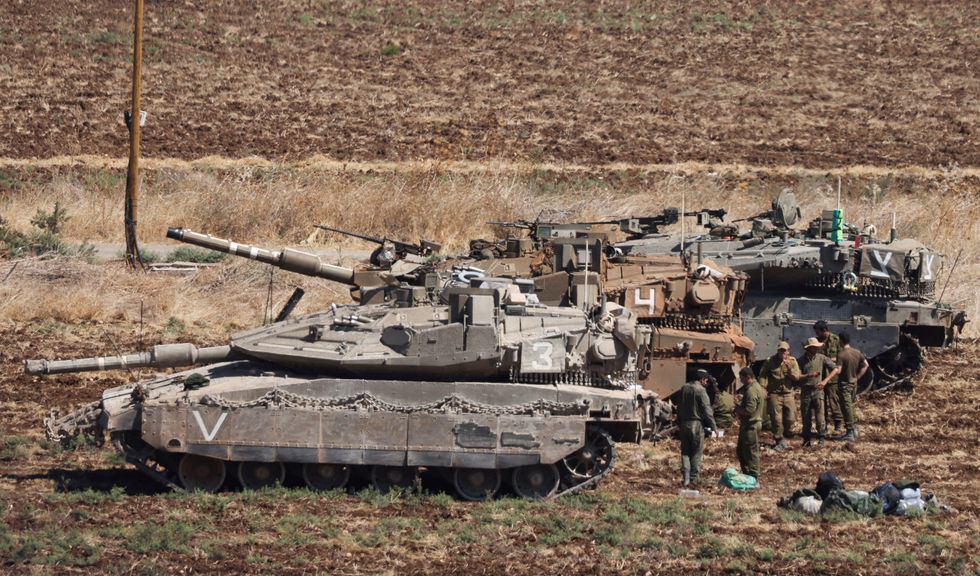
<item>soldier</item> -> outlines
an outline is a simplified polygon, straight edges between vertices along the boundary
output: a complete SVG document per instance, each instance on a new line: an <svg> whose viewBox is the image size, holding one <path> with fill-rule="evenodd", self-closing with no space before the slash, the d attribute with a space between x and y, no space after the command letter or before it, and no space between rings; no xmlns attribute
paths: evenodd
<svg viewBox="0 0 980 576"><path fill-rule="evenodd" d="M758 478L759 474L759 436L765 403L765 392L760 384L756 381L755 376L750 368L746 367L740 370L739 378L743 385L742 398L735 410L740 419L737 447L737 453L742 473Z"/></svg>
<svg viewBox="0 0 980 576"><path fill-rule="evenodd" d="M720 437L724 436L725 431L731 427L735 419L734 413L735 405L735 399L733 395L730 391L730 384L717 384L717 390L714 396L712 404L715 422L717 426L716 436Z"/></svg>
<svg viewBox="0 0 980 576"><path fill-rule="evenodd" d="M846 332L841 332L839 336L842 348L838 354L838 362L840 366L840 383L838 395L843 414L846 431L845 435L837 439L845 441L853 441L857 439L858 433L855 417L855 408L857 385L869 368L869 363L863 354L858 350L850 346L850 335Z"/></svg>
<svg viewBox="0 0 980 576"><path fill-rule="evenodd" d="M812 436L812 420L815 413L818 439L818 446L823 444L827 429L824 408L824 390L828 382L841 371L832 360L820 352L824 345L816 338L809 338L805 344L805 354L798 358L798 363L801 369L803 378L800 382L800 407L803 423L803 447L810 447Z"/></svg>
<svg viewBox="0 0 980 576"><path fill-rule="evenodd" d="M767 391L767 404L774 441L773 450L782 451L788 448L785 440L791 437L794 424L794 413L795 407L793 387L802 377L796 359L789 354L790 345L784 341L779 343L776 353L764 362L759 374L759 382Z"/></svg>
<svg viewBox="0 0 980 576"><path fill-rule="evenodd" d="M843 423L843 415L838 398L838 378L836 374L827 384L824 389L826 419L833 421L835 434L840 434ZM830 332L827 322L819 319L814 325L814 330L817 340L823 344L822 353L836 363L838 354L841 346L838 336Z"/></svg>
<svg viewBox="0 0 980 576"><path fill-rule="evenodd" d="M686 383L679 392L678 415L679 435L681 443L681 467L684 477L684 486L697 482L705 434L715 428L711 404L704 386L710 381L710 376L706 370L697 370L697 381Z"/></svg>

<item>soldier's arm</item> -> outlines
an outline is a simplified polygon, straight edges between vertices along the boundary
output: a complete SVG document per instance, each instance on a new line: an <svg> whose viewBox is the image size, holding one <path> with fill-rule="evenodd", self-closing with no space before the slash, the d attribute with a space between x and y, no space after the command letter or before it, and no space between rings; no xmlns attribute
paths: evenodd
<svg viewBox="0 0 980 576"><path fill-rule="evenodd" d="M789 369L787 373L787 378L792 382L798 382L804 378L801 372L798 364L794 361L785 362L787 363Z"/></svg>
<svg viewBox="0 0 980 576"><path fill-rule="evenodd" d="M716 427L714 419L714 414L709 397L708 398L707 392L702 390L699 395L699 400L702 405L703 415L703 423L706 428L715 429Z"/></svg>
<svg viewBox="0 0 980 576"><path fill-rule="evenodd" d="M747 405L749 401L750 394L749 393L749 386L746 386L744 389L741 400L737 404L734 409L735 413L740 416L748 416L751 414L750 409Z"/></svg>
<svg viewBox="0 0 980 576"><path fill-rule="evenodd" d="M861 366L857 375L857 379L859 382L865 374L869 368L868 360L864 356L862 353L861 358Z"/></svg>
<svg viewBox="0 0 980 576"><path fill-rule="evenodd" d="M823 364L822 370L826 375L818 385L818 389L823 389L829 381L840 373L840 367L836 365L833 361L825 357Z"/></svg>

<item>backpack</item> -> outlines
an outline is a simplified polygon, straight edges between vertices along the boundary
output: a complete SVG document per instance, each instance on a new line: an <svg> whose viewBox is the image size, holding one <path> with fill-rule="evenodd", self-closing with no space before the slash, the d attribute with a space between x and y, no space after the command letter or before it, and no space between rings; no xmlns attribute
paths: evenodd
<svg viewBox="0 0 980 576"><path fill-rule="evenodd" d="M816 487L816 491L820 496L825 501L830 493L835 490L844 490L844 484L833 472L825 471L819 475Z"/></svg>

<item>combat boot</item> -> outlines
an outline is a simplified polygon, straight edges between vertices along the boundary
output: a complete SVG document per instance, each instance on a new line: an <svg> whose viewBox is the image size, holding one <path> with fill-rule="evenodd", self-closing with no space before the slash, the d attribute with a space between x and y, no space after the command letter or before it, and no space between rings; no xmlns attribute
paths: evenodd
<svg viewBox="0 0 980 576"><path fill-rule="evenodd" d="M773 450L777 452L782 452L788 449L788 445L786 444L785 439L782 438L774 445Z"/></svg>
<svg viewBox="0 0 980 576"><path fill-rule="evenodd" d="M824 436L819 436L818 438L817 445L819 446L823 446L824 444L825 439Z"/></svg>
<svg viewBox="0 0 980 576"><path fill-rule="evenodd" d="M807 448L811 447L811 440L808 436L807 438L805 438L802 444L802 448Z"/></svg>
<svg viewBox="0 0 980 576"><path fill-rule="evenodd" d="M857 436L853 429L847 431L847 433L839 438L840 441L848 442L857 441Z"/></svg>

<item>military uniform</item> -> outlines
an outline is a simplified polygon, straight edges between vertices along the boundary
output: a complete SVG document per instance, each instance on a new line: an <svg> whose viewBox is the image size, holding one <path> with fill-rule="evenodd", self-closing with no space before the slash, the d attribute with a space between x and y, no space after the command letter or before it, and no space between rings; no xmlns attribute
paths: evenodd
<svg viewBox="0 0 980 576"><path fill-rule="evenodd" d="M855 408L858 374L866 358L860 351L852 347L841 349L838 355L838 363L841 367L838 395L843 414L846 429L849 433L854 430L855 418Z"/></svg>
<svg viewBox="0 0 980 576"><path fill-rule="evenodd" d="M743 388L743 395L739 406L742 412L739 416L740 420L737 448L737 453L742 473L758 478L760 470L760 463L759 434L763 417L766 395L762 387L756 380Z"/></svg>
<svg viewBox="0 0 980 576"><path fill-rule="evenodd" d="M686 478L692 482L697 482L704 441L704 428L715 428L711 404L706 389L698 382L687 382L679 392L678 415L679 435L681 443L681 468Z"/></svg>
<svg viewBox="0 0 980 576"><path fill-rule="evenodd" d="M843 423L843 414L838 397L839 381L839 376L833 376L824 388L824 394L827 420L832 421L836 429L839 429ZM822 353L832 361L837 362L837 357L841 349L840 339L836 334L830 333L824 341L823 346Z"/></svg>
<svg viewBox="0 0 980 576"><path fill-rule="evenodd" d="M800 399L800 409L802 416L803 436L805 441L809 441L812 437L812 420L815 413L818 438L822 441L826 434L827 426L825 417L824 390L818 389L817 385L833 371L836 367L833 361L822 353L816 353L810 356L806 353L797 360L802 373L806 374L815 372L819 375L806 377L799 382L801 390Z"/></svg>
<svg viewBox="0 0 980 576"><path fill-rule="evenodd" d="M725 430L731 427L735 419L734 413L735 403L735 398L730 392L725 390L717 392L712 406L714 415L715 422L719 430Z"/></svg>
<svg viewBox="0 0 980 576"><path fill-rule="evenodd" d="M800 378L801 374L797 361L791 356L787 356L785 362L781 360L778 353L765 361L760 371L758 381L767 390L768 409L773 436L776 441L790 437L794 426L794 415L795 405L792 385Z"/></svg>

